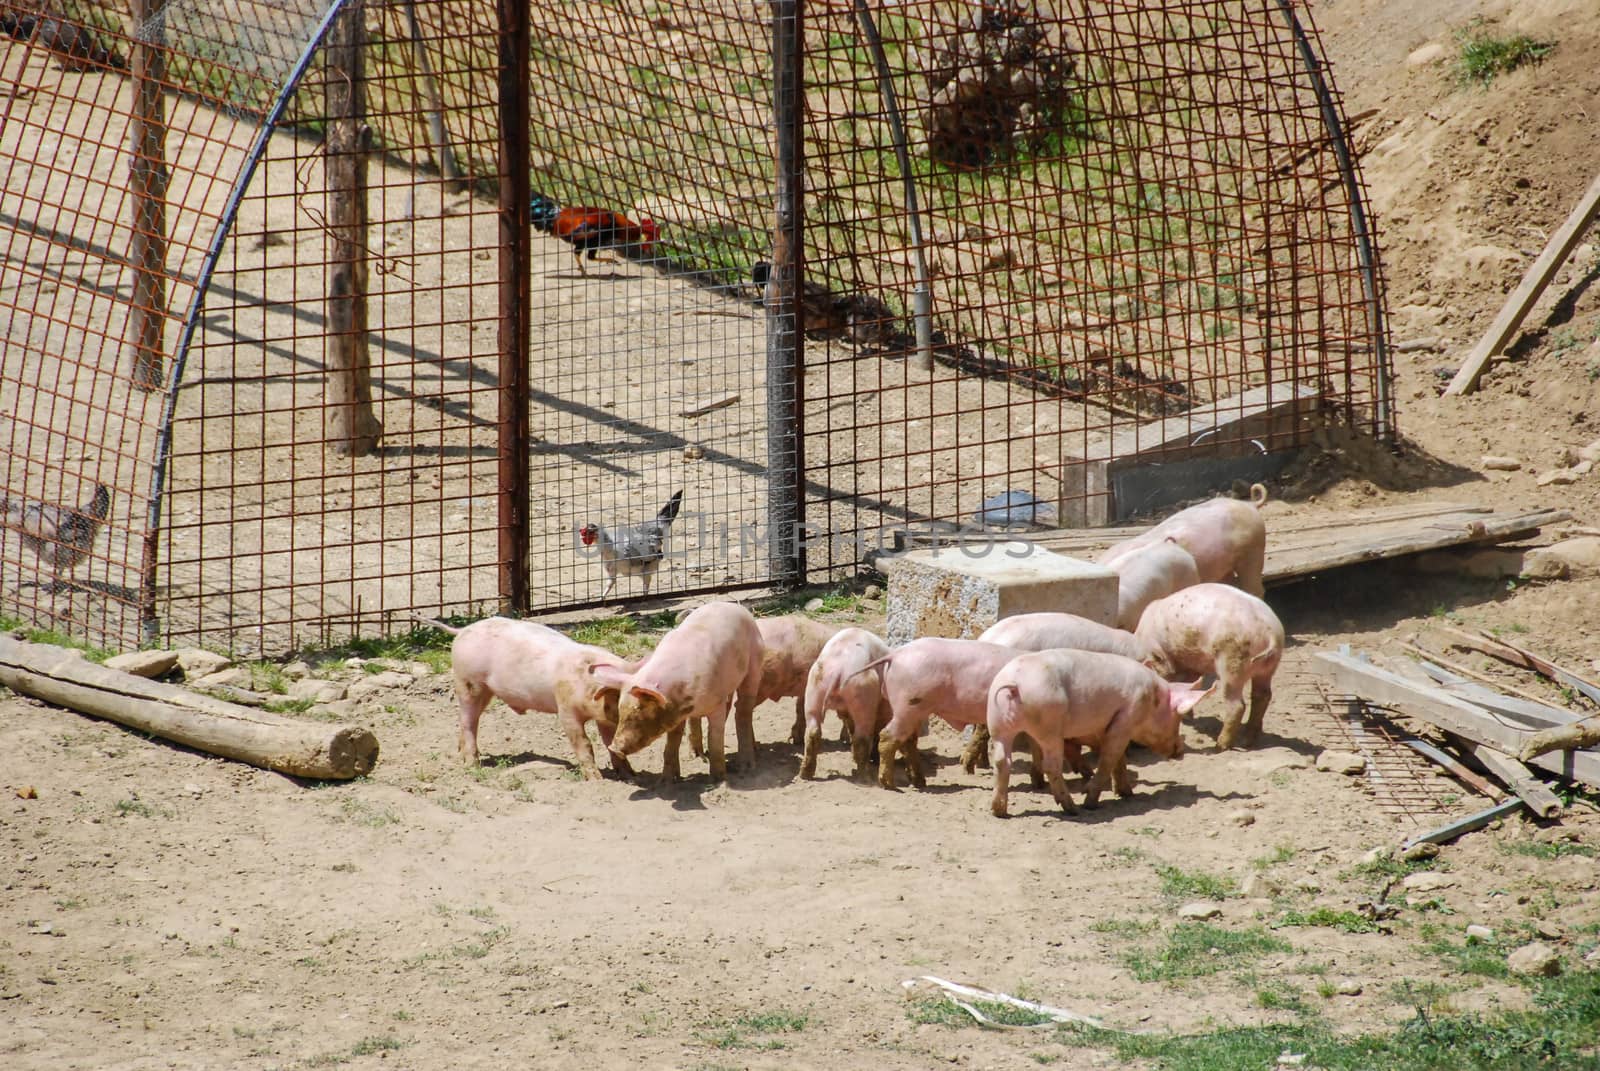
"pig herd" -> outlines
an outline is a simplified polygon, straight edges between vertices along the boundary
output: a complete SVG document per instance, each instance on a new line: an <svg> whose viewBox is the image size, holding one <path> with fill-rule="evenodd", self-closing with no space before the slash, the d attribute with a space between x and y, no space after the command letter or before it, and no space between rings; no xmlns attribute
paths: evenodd
<svg viewBox="0 0 1600 1071"><path fill-rule="evenodd" d="M664 736L663 779L678 778L682 737L688 730L695 755L705 754L713 779L726 776L725 724L731 710L736 724L740 768L755 766L753 711L763 701L796 698L792 743L804 746L800 776L814 777L826 712L836 712L850 741L856 777L867 777L875 752L880 785L894 788L897 758L915 787L926 783L918 736L932 715L975 732L962 761L969 772L991 759L995 777L992 812L1004 817L1014 748L1026 745L1032 756L1031 776L1069 813L1076 809L1064 782L1063 765L1088 776L1084 804L1093 807L1108 786L1125 796L1133 789L1124 754L1136 742L1167 758L1182 755L1180 721L1208 692L1221 687L1225 701L1218 747L1255 743L1285 642L1282 625L1261 597L1266 531L1259 512L1266 490L1256 484L1249 502L1222 497L1186 509L1135 539L1110 547L1099 560L1119 576L1118 628L1066 613L1030 613L1002 620L974 641L924 637L892 650L870 630L830 626L799 615L758 619L738 604L717 601L694 609L643 660L629 661L538 624L493 617L457 630L452 649L462 757L476 764L478 719L495 695L517 712L556 713L586 779L600 778L586 729L593 720L618 775L632 776L627 757ZM1093 770L1082 759L1085 746L1098 753ZM1210 689L1198 688L1207 674L1217 677Z"/></svg>

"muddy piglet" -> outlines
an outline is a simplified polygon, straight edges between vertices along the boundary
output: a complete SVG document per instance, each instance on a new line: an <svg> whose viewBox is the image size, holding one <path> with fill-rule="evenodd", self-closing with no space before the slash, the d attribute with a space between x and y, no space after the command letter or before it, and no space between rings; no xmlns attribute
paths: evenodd
<svg viewBox="0 0 1600 1071"><path fill-rule="evenodd" d="M851 743L855 777L862 777L867 772L871 746L878 732L889 721L889 709L883 698L877 674L861 671L891 654L887 646L876 634L860 628L845 628L829 638L809 671L803 700L805 736L805 748L800 773L802 778L813 779L821 741L823 719L828 710L836 710L852 730Z"/></svg>
<svg viewBox="0 0 1600 1071"><path fill-rule="evenodd" d="M1259 738L1264 714L1271 698L1271 682L1282 656L1285 640L1283 628L1273 610L1260 598L1225 584L1202 583L1149 604L1142 617L1136 634L1157 654L1156 669L1168 678L1180 673L1216 673L1228 706L1217 741L1219 749L1230 749L1238 738L1245 709L1244 689L1250 687L1250 710L1242 741L1248 747Z"/></svg>
<svg viewBox="0 0 1600 1071"><path fill-rule="evenodd" d="M532 711L557 714L585 779L594 780L601 777L586 730L587 723L593 719L610 754L612 768L627 777L633 774L628 762L613 746L619 690L616 685L596 679L590 670L601 667L622 675L636 666L602 648L577 643L558 631L536 623L492 616L457 630L437 622L428 622L453 634L452 653L454 690L460 709L459 749L463 760L478 764L477 730L483 710L497 696L517 714Z"/></svg>
<svg viewBox="0 0 1600 1071"><path fill-rule="evenodd" d="M1112 546L1096 559L1115 570L1117 562L1137 550L1158 544L1170 538L1193 557L1200 582L1228 581L1257 596L1263 594L1262 572L1264 567L1266 535L1265 524L1258 511L1268 498L1264 485L1254 484L1249 502L1221 497L1186 508L1138 537Z"/></svg>
<svg viewBox="0 0 1600 1071"><path fill-rule="evenodd" d="M707 746L712 778L726 777L725 726L730 707L734 706L740 761L746 771L753 770L756 758L752 716L761 683L763 646L756 620L745 608L729 602L713 602L697 608L661 640L653 653L629 675L597 665L593 673L606 683L620 686L614 749L630 755L666 733L663 776L666 781L676 780L680 774L679 752L686 721L697 716L707 718Z"/></svg>
<svg viewBox="0 0 1600 1071"><path fill-rule="evenodd" d="M935 713L956 728L985 722L989 684L1001 667L1020 653L1016 649L979 641L927 637L911 641L866 668L877 671L891 718L879 735L879 784L885 788L894 789L894 761L897 750L904 750L910 780L918 789L926 786L917 745L917 731Z"/></svg>
<svg viewBox="0 0 1600 1071"><path fill-rule="evenodd" d="M992 738L991 755L996 774L991 813L1001 818L1007 816L1009 779L1014 741L1023 732L1033 738L1054 798L1068 814L1077 812L1063 778L1064 740L1095 741L1100 762L1086 789L1085 805L1093 807L1122 764L1129 744L1135 740L1170 759L1182 755L1180 720L1206 693L1195 688L1168 685L1156 673L1138 662L1114 654L1057 649L1021 655L1006 665L994 677L987 696L986 722Z"/></svg>

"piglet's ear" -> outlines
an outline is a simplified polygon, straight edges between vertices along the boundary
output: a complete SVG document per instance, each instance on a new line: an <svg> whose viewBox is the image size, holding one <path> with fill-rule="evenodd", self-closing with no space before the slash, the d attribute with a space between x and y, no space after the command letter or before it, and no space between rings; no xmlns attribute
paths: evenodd
<svg viewBox="0 0 1600 1071"><path fill-rule="evenodd" d="M1202 690L1192 686L1173 686L1170 691L1172 707L1177 716L1181 718L1190 714L1198 704L1208 696L1215 688L1216 683L1210 688Z"/></svg>
<svg viewBox="0 0 1600 1071"><path fill-rule="evenodd" d="M635 685L630 688L630 693L638 699L651 699L662 705L666 704L667 700L663 693L655 689L642 685Z"/></svg>
<svg viewBox="0 0 1600 1071"><path fill-rule="evenodd" d="M606 663L591 663L587 670L596 683L602 686L620 690L632 674L625 667Z"/></svg>

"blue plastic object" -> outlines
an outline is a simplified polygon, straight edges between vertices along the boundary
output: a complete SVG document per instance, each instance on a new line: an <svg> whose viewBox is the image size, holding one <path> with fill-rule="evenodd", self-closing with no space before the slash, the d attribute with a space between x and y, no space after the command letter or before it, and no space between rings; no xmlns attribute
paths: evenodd
<svg viewBox="0 0 1600 1071"><path fill-rule="evenodd" d="M1054 506L1025 491L1009 490L985 499L974 519L981 525L992 527L1028 527L1053 526L1056 522L1056 511Z"/></svg>

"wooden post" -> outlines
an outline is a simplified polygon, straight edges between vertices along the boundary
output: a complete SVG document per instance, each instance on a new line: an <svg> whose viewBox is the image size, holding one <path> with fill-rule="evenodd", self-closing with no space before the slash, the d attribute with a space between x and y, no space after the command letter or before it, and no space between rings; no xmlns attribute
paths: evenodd
<svg viewBox="0 0 1600 1071"><path fill-rule="evenodd" d="M299 777L343 780L370 773L378 758L379 744L370 729L294 720L204 696L173 685L151 681L86 661L79 652L49 645L29 643L0 634L0 684L50 703L101 717L197 749Z"/></svg>
<svg viewBox="0 0 1600 1071"><path fill-rule="evenodd" d="M1468 356L1444 392L1448 395L1463 395L1472 391L1492 358L1503 351L1516 334L1527 314L1555 274L1576 246L1590 224L1600 212L1600 176L1596 176L1577 206L1558 230L1508 299L1486 333Z"/></svg>
<svg viewBox="0 0 1600 1071"><path fill-rule="evenodd" d="M131 15L136 29L130 64L133 83L129 186L132 194L132 234L130 258L134 270L129 329L133 346L131 378L136 387L145 390L165 389L164 352L166 313L165 264L167 252L165 201L169 179L165 153L164 83L166 76L164 23L162 17L165 0L131 0Z"/></svg>
<svg viewBox="0 0 1600 1071"><path fill-rule="evenodd" d="M805 556L802 534L804 488L803 413L803 303L800 299L803 264L803 28L803 0L770 0L771 17L776 171L775 218L770 272L765 296L767 316L767 417L768 479L767 493L768 563L773 582L782 587L796 587L804 582Z"/></svg>
<svg viewBox="0 0 1600 1071"><path fill-rule="evenodd" d="M527 0L497 0L499 171L498 203L499 271L499 373L497 445L498 461L498 586L503 609L510 614L526 614L531 608L530 541L531 525L530 508L531 270L530 77L531 23Z"/></svg>
<svg viewBox="0 0 1600 1071"><path fill-rule="evenodd" d="M326 437L340 456L363 457L375 451L383 432L372 405L367 295L368 279L367 250L367 159L371 132L366 123L363 64L365 7L362 0L352 0L336 19L324 43L327 68L325 95L327 120L325 181L328 225L332 233L332 253L328 270L329 331L324 348L327 370Z"/></svg>

